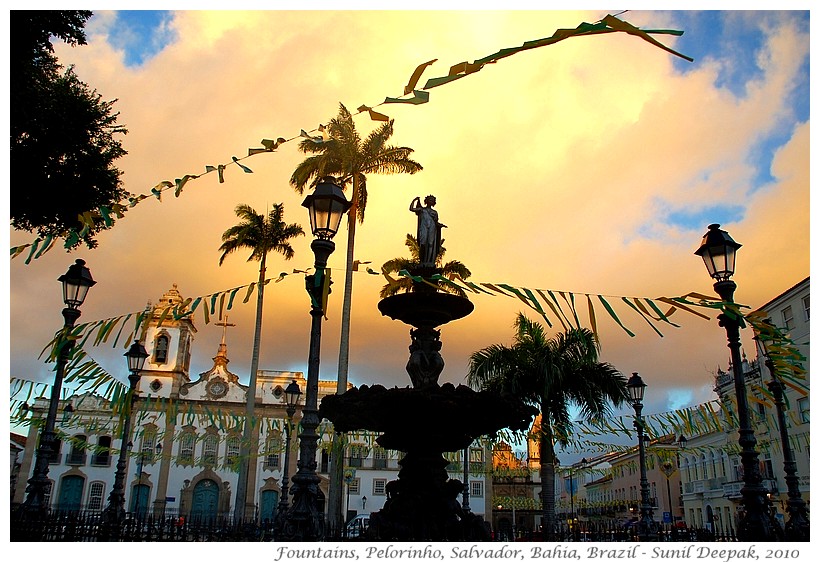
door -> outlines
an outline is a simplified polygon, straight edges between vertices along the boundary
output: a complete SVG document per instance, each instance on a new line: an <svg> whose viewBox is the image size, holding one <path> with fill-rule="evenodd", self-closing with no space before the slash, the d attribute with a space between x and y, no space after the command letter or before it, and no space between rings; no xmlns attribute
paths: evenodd
<svg viewBox="0 0 820 562"><path fill-rule="evenodd" d="M268 522L273 522L278 507L279 499L279 492L274 490L264 490L261 494L261 498L260 521L265 523L267 519Z"/></svg>
<svg viewBox="0 0 820 562"><path fill-rule="evenodd" d="M150 493L150 489L148 485L144 484L137 484L132 488L131 505L131 512L135 513L140 518L145 518L147 515Z"/></svg>
<svg viewBox="0 0 820 562"><path fill-rule="evenodd" d="M210 479L206 479L198 482L195 486L192 497L192 501L191 516L193 520L199 519L201 520L215 518L218 510L218 504L219 490L216 482Z"/></svg>
<svg viewBox="0 0 820 562"><path fill-rule="evenodd" d="M74 475L63 478L61 482L57 509L64 511L79 511L81 506L84 484L84 477Z"/></svg>

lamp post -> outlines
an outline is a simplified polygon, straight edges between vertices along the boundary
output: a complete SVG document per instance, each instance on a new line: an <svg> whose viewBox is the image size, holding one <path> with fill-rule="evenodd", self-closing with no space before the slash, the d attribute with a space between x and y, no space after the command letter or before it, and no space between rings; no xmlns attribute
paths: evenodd
<svg viewBox="0 0 820 562"><path fill-rule="evenodd" d="M110 531L117 531L125 518L125 512L124 483L126 471L128 454L128 439L130 435L130 429L136 386L140 378L139 373L143 368L148 355L144 347L139 341L135 341L125 354L130 374L128 378L129 382L129 390L125 403L125 409L123 414L120 451L115 473L115 481L109 496L109 501L104 513L105 528Z"/></svg>
<svg viewBox="0 0 820 562"><path fill-rule="evenodd" d="M796 463L789 439L788 428L785 416L783 395L784 391L784 385L776 370L774 363L770 356L769 350L764 339L758 334L755 338L758 348L758 355L765 357L765 363L770 372L772 380L766 383L773 395L775 404L784 459L784 471L788 494L787 506L786 510L789 515L789 519L785 524L786 540L804 542L810 540L810 527L806 504L802 497L799 486Z"/></svg>
<svg viewBox="0 0 820 562"><path fill-rule="evenodd" d="M469 500L469 450L470 446L469 445L464 448L463 455L463 479L462 502L462 509L465 513L470 511Z"/></svg>
<svg viewBox="0 0 820 562"><path fill-rule="evenodd" d="M280 500L277 511L276 519L283 517L288 507L288 488L291 440L292 428L292 419L301 396L301 391L296 380L293 380L284 391L286 399L286 412L288 420L286 427L286 440L285 455Z"/></svg>
<svg viewBox="0 0 820 562"><path fill-rule="evenodd" d="M750 421L745 382L740 351L740 328L742 320L737 312L726 307L718 317L719 325L725 328L731 356L739 426L739 441L744 484L741 490L745 512L738 523L738 537L744 541L757 541L761 542L777 540L778 526L768 512L768 501L759 468L758 454L755 448L757 442ZM742 245L733 240L726 231L720 229L718 224L711 224L695 254L702 258L709 274L715 281L713 288L725 304L734 304L733 297L737 285L731 279L735 269L736 252Z"/></svg>
<svg viewBox="0 0 820 562"><path fill-rule="evenodd" d="M55 425L65 370L75 342L67 337L81 314L79 308L83 303L91 286L95 283L83 259L77 259L69 268L67 272L58 278L62 285L63 301L66 306L62 311L64 326L57 338L55 345L58 349L57 363L54 383L52 387L47 416L40 437L33 474L27 484L27 496L22 507L23 512L31 514L44 514L47 509L45 502L45 492L50 482L47 476L49 461L56 452L54 449L56 440Z"/></svg>
<svg viewBox="0 0 820 562"><path fill-rule="evenodd" d="M574 522L574 478L573 465L569 465L570 481L570 528L572 529Z"/></svg>
<svg viewBox="0 0 820 562"><path fill-rule="evenodd" d="M671 495L671 489L670 480L671 476L675 473L675 467L671 461L666 461L661 466L661 470L664 474L666 478L667 490L667 503L669 511L670 518L670 522L674 524L674 518Z"/></svg>
<svg viewBox="0 0 820 562"><path fill-rule="evenodd" d="M146 460L153 453L142 450L139 454L137 458L136 476L137 480L137 493L134 499L134 508L137 513L137 519L141 521L143 512L142 506L143 502L143 497L142 493L143 487L141 484L144 464ZM155 451L157 455L160 455L162 450L162 445L158 442L155 447ZM145 511L147 515L149 497L145 497ZM129 441L127 447L131 450L133 443Z"/></svg>
<svg viewBox="0 0 820 562"><path fill-rule="evenodd" d="M329 256L336 249L332 239L338 230L343 214L352 206L332 176L325 176L303 202L303 206L308 208L312 232L316 238L310 243L315 259L315 274L306 276L306 288L311 300L311 325L305 407L303 411L302 430L299 436L299 450L298 471L293 477L293 503L286 512L276 540L293 541L316 541L324 538L325 531L323 507L325 497L319 488L320 479L316 473L317 428L320 422L318 414L318 387L322 318L325 314L325 305L330 283L325 271Z"/></svg>
<svg viewBox="0 0 820 562"><path fill-rule="evenodd" d="M583 479L584 478L583 473L584 469L585 469L588 462L586 458L584 457L579 461L580 465L581 473L581 479ZM578 482L579 488L583 482L583 480L582 480Z"/></svg>
<svg viewBox="0 0 820 562"><path fill-rule="evenodd" d="M648 540L653 522L649 500L649 485L646 470L646 455L643 431L642 404L646 385L637 373L633 372L627 383L630 399L635 412L634 426L637 431L639 450L640 478L640 489L641 499L639 529L639 535L642 540Z"/></svg>

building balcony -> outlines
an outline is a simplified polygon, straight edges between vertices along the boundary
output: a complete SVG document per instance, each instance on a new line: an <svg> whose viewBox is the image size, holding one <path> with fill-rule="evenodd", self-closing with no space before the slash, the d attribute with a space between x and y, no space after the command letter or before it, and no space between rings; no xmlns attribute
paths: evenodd
<svg viewBox="0 0 820 562"><path fill-rule="evenodd" d="M704 480L698 480L684 483L684 494L702 494L711 491L719 491L723 488L725 492L726 476L721 476Z"/></svg>
<svg viewBox="0 0 820 562"><path fill-rule="evenodd" d="M742 498L741 491L744 485L744 481L731 481L723 484L723 496L733 500ZM771 493L775 494L778 493L778 484L776 479L763 479L762 484L767 493Z"/></svg>
<svg viewBox="0 0 820 562"><path fill-rule="evenodd" d="M80 453L76 453L72 452L67 456L66 460L66 464L69 465L80 466L84 466L86 462L86 455L84 452Z"/></svg>

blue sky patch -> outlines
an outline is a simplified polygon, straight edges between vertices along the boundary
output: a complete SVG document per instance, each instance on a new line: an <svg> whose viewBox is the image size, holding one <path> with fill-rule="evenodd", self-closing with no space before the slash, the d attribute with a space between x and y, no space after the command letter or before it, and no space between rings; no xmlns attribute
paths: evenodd
<svg viewBox="0 0 820 562"><path fill-rule="evenodd" d="M746 97L747 83L762 78L762 71L757 62L757 56L765 41L762 22L768 18L783 17L783 12L755 11L677 11L671 12L676 28L685 31L675 44L675 49L694 58L693 64L678 58L673 58L674 67L682 73L691 72L709 60L720 60L721 69L715 83L716 87L725 88L740 98ZM808 62L808 57L804 64L806 80L801 85L802 91L798 93L805 102L795 108L796 115L802 122L808 119ZM793 11L789 16L801 32L809 33L809 11Z"/></svg>
<svg viewBox="0 0 820 562"><path fill-rule="evenodd" d="M110 28L109 41L114 48L125 50L125 65L129 67L140 66L157 54L166 46L174 40L174 33L170 31L167 25L173 14L169 11L143 10L131 11L117 11L117 22Z"/></svg>
<svg viewBox="0 0 820 562"><path fill-rule="evenodd" d="M713 223L726 224L737 222L743 219L745 211L745 207L738 205L730 205L718 205L696 209L691 208L681 209L670 212L667 216L667 223L685 229L696 229L700 228L705 230L708 225Z"/></svg>

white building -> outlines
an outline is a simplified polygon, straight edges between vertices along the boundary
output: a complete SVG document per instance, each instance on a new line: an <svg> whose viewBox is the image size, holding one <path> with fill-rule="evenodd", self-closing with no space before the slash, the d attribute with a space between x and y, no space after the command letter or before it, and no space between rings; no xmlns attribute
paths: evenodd
<svg viewBox="0 0 820 562"><path fill-rule="evenodd" d="M174 285L154 307L143 340L149 356L138 384L132 422L132 435L125 438L133 444L126 471L125 488L126 511L164 516L211 517L230 514L234 509L247 389L228 368L229 360L224 335L211 369L192 378L188 373L196 328L188 315L178 319L161 313L169 306L182 305L183 299ZM58 453L49 465L48 477L53 485L46 499L51 508L100 510L106 507L122 442L119 414L107 399L88 393L69 397L60 403L56 429L61 438ZM284 471L287 418L284 390L294 380L305 395L306 380L302 372L258 370L255 415L253 422L249 487L258 520L271 519L280 500ZM401 453L379 447L374 433L357 432L346 435L344 503L348 516L380 510L386 499L386 483L397 478ZM32 475L39 427L32 423L12 502L24 502L26 482ZM320 437L316 460L321 489L327 498L332 425L324 419L317 430ZM490 496L482 471L471 477L472 512L481 515L490 510L487 502ZM288 477L295 475L298 452L298 424L302 417L300 404L296 411L288 464ZM336 381L319 381L319 399L336 392ZM45 416L49 401L41 397L31 408L35 418ZM450 478L461 478L458 466L452 464ZM476 446L475 459L485 461L483 449Z"/></svg>

